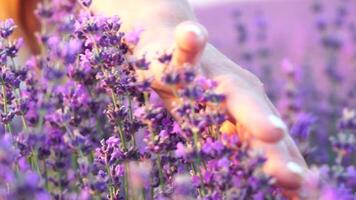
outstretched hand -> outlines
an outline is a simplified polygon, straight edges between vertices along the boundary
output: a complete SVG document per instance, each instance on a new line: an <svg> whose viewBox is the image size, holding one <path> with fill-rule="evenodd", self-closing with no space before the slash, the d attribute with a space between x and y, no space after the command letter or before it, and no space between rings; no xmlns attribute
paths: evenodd
<svg viewBox="0 0 356 200"><path fill-rule="evenodd" d="M264 169L266 173L275 177L279 185L288 190L294 190L299 188L302 182L302 178L307 168L305 162L288 133L287 127L281 119L278 113L264 92L263 86L256 76L245 70L231 61L217 50L210 44L207 45L207 32L205 28L199 24L191 21L187 21L180 24L175 28L174 35L174 41L171 46L174 48L172 60L173 66L180 68L187 66L195 66L201 68L196 70L203 75L218 82L218 92L226 96L225 103L230 119L223 124L222 131L231 134L237 134L236 125L237 123L246 130L240 137L246 140L253 150L264 153L267 159ZM169 108L174 104L175 98L167 86L162 83L161 77L166 66L158 61L153 61L146 75L155 77L153 87ZM155 55L156 50L168 48L166 45L159 48L160 41L153 41L140 48L139 53Z"/></svg>
<svg viewBox="0 0 356 200"><path fill-rule="evenodd" d="M106 0L93 6L99 12L106 15L119 14L125 23L123 28L127 30L136 25L141 25L145 30L142 35L141 40L134 53L139 56L145 54L147 58L154 57L165 49L174 48L172 64L177 67L196 66L199 73L210 79L217 81L219 85L217 90L226 96L225 106L230 119L223 124L222 131L233 134L237 134L236 125L244 127L245 132L240 136L251 145L252 150L264 153L267 159L263 169L266 173L275 177L278 184L288 192L299 190L303 181L303 176L307 171L307 166L296 145L288 133L287 127L281 119L277 111L266 95L262 84L257 77L233 62L207 42L208 34L205 28L194 21L194 16L186 1L180 0L156 0L152 1L140 0L120 1ZM163 100L169 109L175 100L174 96L160 80L165 67L161 62L153 61L145 75L155 77L154 88Z"/></svg>

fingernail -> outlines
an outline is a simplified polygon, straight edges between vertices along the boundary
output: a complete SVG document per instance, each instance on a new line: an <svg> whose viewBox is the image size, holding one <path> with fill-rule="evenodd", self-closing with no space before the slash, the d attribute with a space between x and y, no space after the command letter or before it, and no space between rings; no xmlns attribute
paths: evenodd
<svg viewBox="0 0 356 200"><path fill-rule="evenodd" d="M178 26L176 30L176 36L175 36L177 43L181 49L187 50L187 51L196 53L202 51L204 46L205 46L207 39L207 34L205 34L204 28L199 25L195 23L189 22L184 22Z"/></svg>
<svg viewBox="0 0 356 200"><path fill-rule="evenodd" d="M280 118L275 115L269 115L268 120L269 118L269 120L273 125L275 128L280 129L283 131L287 131L287 127L285 123L280 119L282 118Z"/></svg>
<svg viewBox="0 0 356 200"><path fill-rule="evenodd" d="M202 36L203 33L201 28L195 24L191 23L186 24L184 25L184 29L189 32L191 32L197 35L198 36Z"/></svg>
<svg viewBox="0 0 356 200"><path fill-rule="evenodd" d="M287 164L287 168L292 172L301 176L303 175L303 170L301 166L296 163L291 161L292 162L288 162Z"/></svg>

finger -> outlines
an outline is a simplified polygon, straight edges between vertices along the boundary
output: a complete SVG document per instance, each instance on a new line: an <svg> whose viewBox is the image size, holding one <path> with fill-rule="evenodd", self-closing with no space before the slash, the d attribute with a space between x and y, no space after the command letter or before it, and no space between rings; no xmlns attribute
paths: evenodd
<svg viewBox="0 0 356 200"><path fill-rule="evenodd" d="M206 29L201 25L195 22L187 21L180 24L176 27L175 34L175 49L173 55L172 61L174 66L180 67L186 65L184 64L189 64L193 66L196 65L202 53L207 42L208 35Z"/></svg>
<svg viewBox="0 0 356 200"><path fill-rule="evenodd" d="M264 172L269 175L274 177L277 181L277 185L281 186L285 191L289 191L290 195L296 193L295 191L300 188L303 178L303 174L307 169L306 165L300 154L298 156L297 149L295 143L291 142L289 135L282 140L274 144L268 143L258 140L254 138L246 138L246 135L245 138L250 145L252 152L258 153L264 155L267 160L263 167ZM229 137L238 134L239 136L244 135L243 130L241 130L232 123L226 120L222 125L220 129L221 132Z"/></svg>
<svg viewBox="0 0 356 200"><path fill-rule="evenodd" d="M178 25L175 30L174 47L171 64L174 67L178 68L182 68L186 66L195 66L199 60L207 41L207 32L205 28L201 25L195 22L190 21L186 21ZM171 96L171 88L163 86L161 82L155 82L153 87L161 90L158 92L163 99L165 100L167 105L171 107L172 102L167 101L165 97ZM159 78L162 77L162 65L152 65L152 68L157 79L161 79ZM185 86L180 84L179 87L183 87ZM168 99L171 101L172 98Z"/></svg>
<svg viewBox="0 0 356 200"><path fill-rule="evenodd" d="M267 142L276 142L282 139L287 133L287 127L275 111L271 109L262 92L257 92L261 90L258 86L246 83L246 81L242 80L241 81L234 78L234 80L228 80L228 77L223 80L219 80L219 88L226 96L226 105L229 113L235 121L242 125L253 137L261 140ZM240 87L236 87L237 84Z"/></svg>
<svg viewBox="0 0 356 200"><path fill-rule="evenodd" d="M292 190L300 189L306 169L304 166L304 162L293 156L290 151L286 139L284 139L274 144L268 143L256 139L250 141L251 146L253 150L258 151L262 151L267 158L266 162L263 167L265 173L275 177L278 185L285 189Z"/></svg>

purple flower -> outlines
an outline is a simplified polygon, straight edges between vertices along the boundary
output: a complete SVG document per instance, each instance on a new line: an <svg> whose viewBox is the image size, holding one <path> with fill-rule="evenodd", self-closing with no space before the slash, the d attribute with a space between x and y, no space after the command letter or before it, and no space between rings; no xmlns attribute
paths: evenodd
<svg viewBox="0 0 356 200"><path fill-rule="evenodd" d="M213 141L212 138L208 138L204 144L202 148L202 151L206 154L214 157L215 156L220 155L224 149L224 145L221 143L222 142L217 140Z"/></svg>
<svg viewBox="0 0 356 200"><path fill-rule="evenodd" d="M147 70L150 64L144 56L143 58L136 60L136 62L134 64L137 69L143 70Z"/></svg>
<svg viewBox="0 0 356 200"><path fill-rule="evenodd" d="M172 53L165 53L161 55L160 55L158 59L159 62L163 64L167 64L166 65L170 63L172 58Z"/></svg>
<svg viewBox="0 0 356 200"><path fill-rule="evenodd" d="M23 44L23 39L21 38L12 42L9 42L7 46L5 46L4 51L5 55L11 58L15 58L17 55L20 48Z"/></svg>
<svg viewBox="0 0 356 200"><path fill-rule="evenodd" d="M212 89L216 87L217 86L217 82L214 81L206 78L202 76L197 76L195 80L196 84L204 88L205 89Z"/></svg>
<svg viewBox="0 0 356 200"><path fill-rule="evenodd" d="M92 3L92 0L81 0L81 2L85 7L89 7Z"/></svg>
<svg viewBox="0 0 356 200"><path fill-rule="evenodd" d="M40 3L39 5L38 3L35 13L43 20L48 19L52 17L54 12L53 13L53 8L52 8L48 5L47 5Z"/></svg>
<svg viewBox="0 0 356 200"><path fill-rule="evenodd" d="M311 131L311 129L314 124L316 120L316 119L313 115L306 113L302 113L298 115L296 121L292 126L290 133L294 138L297 138L303 141L307 140Z"/></svg>
<svg viewBox="0 0 356 200"><path fill-rule="evenodd" d="M9 37L13 32L16 27L16 26L13 19L7 19L4 21L0 21L0 36L5 39Z"/></svg>
<svg viewBox="0 0 356 200"><path fill-rule="evenodd" d="M135 28L135 29L127 33L124 38L126 43L133 45L137 45L139 41L140 37L140 36L144 30L145 29L139 28Z"/></svg>
<svg viewBox="0 0 356 200"><path fill-rule="evenodd" d="M177 149L175 151L175 155L178 157L185 158L185 159L189 157L191 153L192 155L193 151L193 148L190 146L185 146L181 143L178 143L176 147Z"/></svg>
<svg viewBox="0 0 356 200"><path fill-rule="evenodd" d="M356 130L356 111L354 110L345 108L343 111L342 116L338 123L338 125L339 129L344 130Z"/></svg>
<svg viewBox="0 0 356 200"><path fill-rule="evenodd" d="M355 151L355 146L356 140L355 135L351 134L344 133L340 133L336 135L338 136L333 137L335 136L330 137L330 140L335 150L343 154L345 154L347 155Z"/></svg>
<svg viewBox="0 0 356 200"><path fill-rule="evenodd" d="M228 158L224 157L218 161L218 166L219 168L227 170L229 168L230 162Z"/></svg>
<svg viewBox="0 0 356 200"><path fill-rule="evenodd" d="M77 40L73 39L75 40L70 40L65 46L62 50L62 55L64 58L65 65L66 64L70 64L75 62L79 54L77 54L81 51L82 43L81 41Z"/></svg>

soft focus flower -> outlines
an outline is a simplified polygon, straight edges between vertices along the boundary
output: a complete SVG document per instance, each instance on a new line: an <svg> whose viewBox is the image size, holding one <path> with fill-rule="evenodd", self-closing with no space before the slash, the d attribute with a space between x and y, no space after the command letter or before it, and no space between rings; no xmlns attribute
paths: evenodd
<svg viewBox="0 0 356 200"><path fill-rule="evenodd" d="M126 42L132 45L137 45L139 41L140 36L144 30L145 29L140 28L136 28L126 34L124 38Z"/></svg>
<svg viewBox="0 0 356 200"><path fill-rule="evenodd" d="M13 19L8 19L4 21L0 21L0 36L5 39L11 35L16 27L16 26Z"/></svg>

